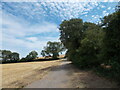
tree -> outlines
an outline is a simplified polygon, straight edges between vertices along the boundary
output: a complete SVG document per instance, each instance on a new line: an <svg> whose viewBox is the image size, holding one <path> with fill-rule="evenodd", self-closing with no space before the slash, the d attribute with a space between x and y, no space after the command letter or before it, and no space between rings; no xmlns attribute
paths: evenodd
<svg viewBox="0 0 120 90"><path fill-rule="evenodd" d="M66 20L61 23L60 26L59 31L60 29L60 39L62 43L63 43L66 48L69 48L70 46L70 49L72 45L75 50L76 47L77 49L79 45L79 41L82 39L83 27L83 23L82 19L71 19L67 21ZM77 44L74 44L75 43Z"/></svg>
<svg viewBox="0 0 120 90"><path fill-rule="evenodd" d="M101 47L102 41L104 34L104 33L100 27L92 23L90 23L88 24L87 22L88 28L85 29L87 30L85 30L83 39L81 41L81 45L77 51L77 56L76 61L77 59L79 63L78 63L80 67L86 67L84 68L89 67L98 66L101 62L101 61L98 56L99 56L99 55L101 51Z"/></svg>
<svg viewBox="0 0 120 90"><path fill-rule="evenodd" d="M98 72L104 72L101 74L105 73L108 76L115 79L115 80L119 81L120 84L120 11L117 11L107 16L105 16L102 22L102 25L104 25L104 29L103 27L105 34L103 39L102 50L100 59L104 61L101 62L107 65L110 65L112 67L108 72L106 69L106 71L102 69L102 70Z"/></svg>
<svg viewBox="0 0 120 90"><path fill-rule="evenodd" d="M4 63L7 63L10 62L8 63L13 62L17 62L19 59L19 53L16 52L12 52L8 50L1 50L2 57L1 55L2 59L3 64Z"/></svg>
<svg viewBox="0 0 120 90"><path fill-rule="evenodd" d="M23 58L20 59L20 63L22 61L23 62L27 61L25 60L27 59L23 57Z"/></svg>
<svg viewBox="0 0 120 90"><path fill-rule="evenodd" d="M67 49L68 50L66 54L68 55L66 55L70 61L71 59L73 63L79 66L84 66L82 67L88 66L92 66L93 64L96 65L98 64L97 58L97 54L100 52L100 48L101 40L103 36L103 32L101 31L101 27L93 23L88 22L84 22L80 19L71 19L67 21L63 21L60 25L60 39L61 41Z"/></svg>
<svg viewBox="0 0 120 90"><path fill-rule="evenodd" d="M10 56L12 52L8 50L2 50L2 62L5 62L11 59L11 56Z"/></svg>
<svg viewBox="0 0 120 90"><path fill-rule="evenodd" d="M114 12L114 13L107 15L109 16L103 16L105 17L101 18L101 25L99 25L103 27L101 28L105 28L109 26L107 25L118 15L116 14L120 12Z"/></svg>
<svg viewBox="0 0 120 90"><path fill-rule="evenodd" d="M11 60L14 62L17 62L19 59L19 53L13 52L12 54L11 52L10 58L11 56Z"/></svg>
<svg viewBox="0 0 120 90"><path fill-rule="evenodd" d="M45 56L46 55L50 55L48 56L52 55L53 60L54 59L58 58L56 57L59 56L59 53L65 50L65 49L62 44L63 43L57 42L49 42L51 41L47 42L47 45L43 48L45 49L41 51L41 55Z"/></svg>
<svg viewBox="0 0 120 90"><path fill-rule="evenodd" d="M35 59L37 57L38 53L35 51L31 51L26 57L26 58L28 61L31 60Z"/></svg>
<svg viewBox="0 0 120 90"><path fill-rule="evenodd" d="M63 44L67 49L67 55L66 55L69 59L70 60L74 60L74 58L77 52L76 51L79 47L81 45L80 41L81 42L83 35L83 31L84 31L83 27L83 23L82 19L69 19L71 20L66 20L61 23L59 28L60 32L60 39Z"/></svg>
<svg viewBox="0 0 120 90"><path fill-rule="evenodd" d="M112 14L106 17L112 16L114 18L110 19L112 20L108 22L107 21L108 25L109 26L105 27L104 31L105 29L105 36L103 42L104 42L103 45L103 50L102 54L103 52L103 57L106 62L115 61L119 62L120 64L120 22L119 24L120 20L120 12L115 12L117 13Z"/></svg>
<svg viewBox="0 0 120 90"><path fill-rule="evenodd" d="M2 59L2 50L0 50L0 59Z"/></svg>
<svg viewBox="0 0 120 90"><path fill-rule="evenodd" d="M44 58L46 55L46 54L45 50L43 50L42 49L41 54Z"/></svg>

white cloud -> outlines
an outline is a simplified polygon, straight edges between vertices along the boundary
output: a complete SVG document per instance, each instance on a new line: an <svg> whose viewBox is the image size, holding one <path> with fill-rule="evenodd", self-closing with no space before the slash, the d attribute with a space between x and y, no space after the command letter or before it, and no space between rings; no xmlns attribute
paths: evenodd
<svg viewBox="0 0 120 90"><path fill-rule="evenodd" d="M103 12L103 16L107 16L109 14L106 10L104 11Z"/></svg>
<svg viewBox="0 0 120 90"><path fill-rule="evenodd" d="M4 28L3 29L3 33L9 34L15 36L22 36L34 34L37 34L45 32L58 32L57 25L52 23L47 22L39 23L41 24L37 24L33 25L35 24L32 25L25 21L22 21L14 16L10 15L9 16L5 14L4 13L2 18L3 20L2 24Z"/></svg>
<svg viewBox="0 0 120 90"><path fill-rule="evenodd" d="M2 0L2 2L118 2L120 0Z"/></svg>
<svg viewBox="0 0 120 90"><path fill-rule="evenodd" d="M9 3L9 7L5 4L7 3L3 3L4 11L8 11L13 14L14 14L19 17L22 18L24 18L29 21L33 20L34 21L40 22L45 19L49 20L54 22L56 18L56 22L62 20L60 21L67 20L73 18L81 18L81 16L85 15L90 13L90 11L96 8L100 9L100 10L96 12L102 12L100 11L104 8L105 10L107 6L97 1L99 0L90 0L90 3L88 0L84 0L82 3L80 0L77 0L81 2L77 2L73 0L69 0L69 2L59 2L60 0L57 0L58 2L55 1L56 2L46 2L48 1L44 2L45 1L39 2L34 2L22 3L24 2L18 3ZM37 32L39 31L42 32L42 28L45 28L40 26L35 25L33 28L33 24L32 26L32 31L33 29L34 28L36 29L32 32L38 31ZM46 25L53 26L55 25L51 24L53 25L49 25L52 23L46 23ZM104 0L101 0L101 2L104 2ZM52 27L50 28L54 28L56 27ZM41 28L41 30L37 30L39 29ZM48 31L47 27L46 30L47 31ZM109 0L108 0L106 1L111 1Z"/></svg>
<svg viewBox="0 0 120 90"><path fill-rule="evenodd" d="M86 1L87 2L76 3L78 2L43 2L45 1L41 2L36 2L20 3L15 3L17 4L11 3L8 5L11 7L7 7L3 2L3 5L5 9L10 9L8 10L12 13L18 13L20 14L16 14L20 17L25 16L25 17L27 16L26 20L27 19L34 20L34 19L38 21L39 23L44 17L45 15L47 18L53 16L57 16L57 18L64 20L66 19L77 18L84 13L84 11L88 12L98 5L98 2L94 0L96 2L92 2L90 3ZM52 19L53 21L54 17L48 19ZM14 8L14 10L11 9Z"/></svg>
<svg viewBox="0 0 120 90"><path fill-rule="evenodd" d="M30 51L35 50L39 52L40 52L45 45L46 45L47 41L58 41L58 37L54 37L47 35L49 36L42 36L40 37L35 35L37 34L46 33L50 32L49 33L55 32L58 33L57 25L52 23L46 22L39 24L35 24L31 25L31 24L18 18L17 18L14 16L8 14L7 15L4 11L2 19L4 21L1 23L3 27L2 30L2 38L3 48L1 49L8 49L12 51L16 51L19 52L22 56L26 56ZM30 36L30 35L34 35L35 36Z"/></svg>
<svg viewBox="0 0 120 90"><path fill-rule="evenodd" d="M33 42L37 41L39 39L36 37L30 37L26 39L29 40Z"/></svg>
<svg viewBox="0 0 120 90"><path fill-rule="evenodd" d="M107 9L110 10L112 8L110 7Z"/></svg>
<svg viewBox="0 0 120 90"><path fill-rule="evenodd" d="M103 5L101 5L101 8L105 8L105 6Z"/></svg>

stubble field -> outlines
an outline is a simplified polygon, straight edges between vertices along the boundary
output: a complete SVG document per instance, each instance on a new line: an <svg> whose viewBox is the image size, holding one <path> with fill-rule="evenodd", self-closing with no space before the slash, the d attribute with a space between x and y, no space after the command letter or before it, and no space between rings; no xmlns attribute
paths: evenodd
<svg viewBox="0 0 120 90"><path fill-rule="evenodd" d="M47 73L51 68L52 67L54 66L59 65L61 60L57 60L53 61L47 61L29 62L19 63L3 64L2 67L2 88L21 88L31 83L32 82L33 82L42 78L43 76L47 74Z"/></svg>

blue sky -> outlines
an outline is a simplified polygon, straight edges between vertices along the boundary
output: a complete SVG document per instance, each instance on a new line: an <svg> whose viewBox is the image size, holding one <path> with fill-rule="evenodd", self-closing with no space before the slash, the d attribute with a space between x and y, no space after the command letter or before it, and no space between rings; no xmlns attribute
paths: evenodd
<svg viewBox="0 0 120 90"><path fill-rule="evenodd" d="M101 18L104 16L114 12L115 11L115 7L117 4L117 2L100 2L94 1L96 2L1 2L0 5L1 9L0 10L0 15L2 15L2 18L0 18L2 22L0 22L0 26L2 26L2 40L1 38L2 45L2 49L5 49L20 53L21 57L23 57L27 55L30 51L35 50L39 53L39 57L40 56L40 52L43 48L46 45L47 41L59 41L59 32L58 27L60 23L64 20L68 20L72 18L79 18L83 19L83 21L93 22L96 23L101 20L98 19Z"/></svg>

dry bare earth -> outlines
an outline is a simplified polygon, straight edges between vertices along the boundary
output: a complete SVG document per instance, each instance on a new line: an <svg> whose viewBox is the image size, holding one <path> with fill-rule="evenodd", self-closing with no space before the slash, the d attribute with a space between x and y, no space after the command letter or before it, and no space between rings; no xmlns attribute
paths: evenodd
<svg viewBox="0 0 120 90"><path fill-rule="evenodd" d="M52 67L58 65L59 65L61 60L56 60L54 61L50 61L36 62L32 62L20 63L4 64L2 66L2 88L20 88L25 86L29 84L34 81L41 79L43 76L47 74L47 73L51 68Z"/></svg>

